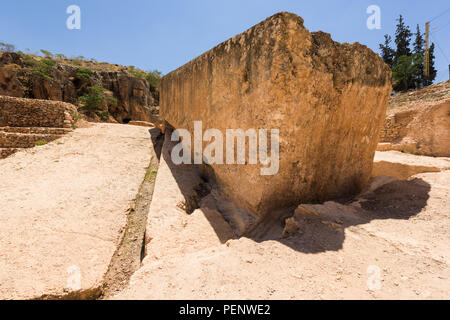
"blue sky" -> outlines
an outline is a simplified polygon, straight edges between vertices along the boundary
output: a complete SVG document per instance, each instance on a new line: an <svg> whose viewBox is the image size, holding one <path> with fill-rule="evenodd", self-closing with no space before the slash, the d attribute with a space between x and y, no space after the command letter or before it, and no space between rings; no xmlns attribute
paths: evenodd
<svg viewBox="0 0 450 320"><path fill-rule="evenodd" d="M425 22L450 8L450 0L430 0L426 1L406 0L274 0L132 0L125 1L107 0L48 0L44 1L22 0L2 1L0 8L0 42L13 43L20 50L31 49L32 53L44 49L69 56L82 56L108 62L134 66L147 70L157 69L166 73L180 66L221 42L245 30L274 13L281 11L290 11L303 17L307 28L311 31L321 30L330 33L334 40L342 42L361 42L379 53L378 44L383 41L383 35L387 33L393 35L397 16L402 13L408 23L415 32L415 26L419 23L423 31ZM437 81L449 80L448 67L450 56L450 11L432 22L432 27L439 27L434 31L433 38L439 44L444 54L436 47L438 76ZM66 8L73 3L81 8L81 30L67 30L66 25L67 17ZM366 26L367 17L366 8L370 5L378 5L381 9L381 30L369 30Z"/></svg>

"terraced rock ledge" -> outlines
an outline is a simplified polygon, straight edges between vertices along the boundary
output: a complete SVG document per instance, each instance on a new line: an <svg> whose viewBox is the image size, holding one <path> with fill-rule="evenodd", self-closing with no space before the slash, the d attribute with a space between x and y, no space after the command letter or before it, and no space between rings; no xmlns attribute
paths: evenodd
<svg viewBox="0 0 450 320"><path fill-rule="evenodd" d="M20 150L28 148L32 148L38 145L44 145L49 142L53 141L72 131L75 122L74 117L77 113L76 107L67 103L43 100L38 100L0 96L0 159L5 158Z"/></svg>

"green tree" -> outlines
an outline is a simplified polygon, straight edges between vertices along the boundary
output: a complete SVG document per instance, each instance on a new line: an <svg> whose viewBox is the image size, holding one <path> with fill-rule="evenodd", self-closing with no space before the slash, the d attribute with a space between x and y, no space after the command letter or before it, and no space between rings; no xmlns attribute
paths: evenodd
<svg viewBox="0 0 450 320"><path fill-rule="evenodd" d="M33 75L49 81L53 79L51 75L53 69L56 65L55 61L45 59L40 61L34 59L30 56L26 56L25 62L31 64L32 68L32 73Z"/></svg>
<svg viewBox="0 0 450 320"><path fill-rule="evenodd" d="M0 52L13 52L15 51L15 47L14 45L0 42Z"/></svg>
<svg viewBox="0 0 450 320"><path fill-rule="evenodd" d="M412 34L409 28L404 22L402 15L400 15L398 20L397 18L398 23L396 27L395 39L396 47L397 45L395 60L398 60L400 57L405 56L409 56L411 55L411 51L409 47L410 46L411 38Z"/></svg>
<svg viewBox="0 0 450 320"><path fill-rule="evenodd" d="M413 44L413 53L423 62L418 66L417 75L415 76L416 88L422 88L424 84L424 67L423 63L424 59L424 45L425 41L421 32L418 24L417 27L415 35L415 40Z"/></svg>
<svg viewBox="0 0 450 320"><path fill-rule="evenodd" d="M89 112L87 113L95 114L99 115L103 120L107 119L109 115L107 106L108 104L117 105L117 99L108 96L104 94L105 89L99 85L95 85L91 87L88 87L88 93L82 96L78 100L82 105L78 110L83 110Z"/></svg>
<svg viewBox="0 0 450 320"><path fill-rule="evenodd" d="M390 36L386 34L385 36L385 40L384 44L380 44L379 46L381 51L381 56L383 60L388 66L392 68L394 64L395 50L391 48L391 42L392 40Z"/></svg>
<svg viewBox="0 0 450 320"><path fill-rule="evenodd" d="M409 56L405 55L398 58L397 63L392 69L393 75L394 84L393 86L396 91L405 91L415 86L415 78L417 74L419 67L423 62L418 55L414 54Z"/></svg>
<svg viewBox="0 0 450 320"><path fill-rule="evenodd" d="M81 68L76 72L76 77L80 80L85 83L89 83L89 81L93 75L94 73L93 71L88 68L83 68L85 67Z"/></svg>
<svg viewBox="0 0 450 320"><path fill-rule="evenodd" d="M44 54L45 57L49 59L53 58L55 56L50 52L46 50L42 49L39 51L43 54Z"/></svg>
<svg viewBox="0 0 450 320"><path fill-rule="evenodd" d="M154 89L158 89L160 85L162 73L159 71L155 69L156 70L149 71L145 78L152 88L153 87Z"/></svg>
<svg viewBox="0 0 450 320"><path fill-rule="evenodd" d="M437 71L435 67L435 45L436 44L432 43L429 50L429 65L430 76L426 79L424 79L424 86L428 86L432 84L435 79L437 75Z"/></svg>

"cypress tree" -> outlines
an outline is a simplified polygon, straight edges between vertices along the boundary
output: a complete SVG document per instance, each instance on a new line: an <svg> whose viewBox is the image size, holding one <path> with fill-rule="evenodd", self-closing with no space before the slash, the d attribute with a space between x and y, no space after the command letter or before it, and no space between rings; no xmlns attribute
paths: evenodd
<svg viewBox="0 0 450 320"><path fill-rule="evenodd" d="M424 80L424 86L428 86L432 84L435 79L437 75L437 71L435 68L435 45L436 44L432 43L429 50L429 56L430 74L429 78Z"/></svg>
<svg viewBox="0 0 450 320"><path fill-rule="evenodd" d="M414 43L413 52L416 56L417 62L418 60L419 66L418 64L417 74L415 78L416 88L420 88L424 86L424 61L424 45L425 41L421 32L418 24L417 27L415 35L415 39Z"/></svg>
<svg viewBox="0 0 450 320"><path fill-rule="evenodd" d="M411 32L409 28L404 22L402 15L400 15L398 21L397 27L395 35L395 41L397 48L395 58L395 60L397 60L402 56L409 56L411 55L411 51L409 47L411 40L412 33Z"/></svg>
<svg viewBox="0 0 450 320"><path fill-rule="evenodd" d="M381 51L381 56L384 62L391 68L392 68L394 64L395 50L392 49L390 45L391 43L391 38L390 36L386 34L385 36L385 40L384 44L380 44L379 46Z"/></svg>

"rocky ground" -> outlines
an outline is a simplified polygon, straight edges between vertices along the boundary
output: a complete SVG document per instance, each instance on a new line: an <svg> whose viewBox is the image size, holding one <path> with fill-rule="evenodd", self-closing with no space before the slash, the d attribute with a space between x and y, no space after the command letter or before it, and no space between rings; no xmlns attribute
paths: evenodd
<svg viewBox="0 0 450 320"><path fill-rule="evenodd" d="M412 90L407 92L395 94L391 97L387 114L384 125L380 133L380 143L378 147L379 151L395 150L420 155L438 157L450 157L450 137L449 133L450 123L450 81L440 83L418 90Z"/></svg>
<svg viewBox="0 0 450 320"><path fill-rule="evenodd" d="M377 154L378 162L397 164L403 160L404 166L413 163L442 165L436 172L424 173L412 171L413 176L404 176L402 180L386 177L376 177L363 193L351 199L319 205L305 206L312 216L303 215L302 210L294 216L297 228L285 227L285 220L269 221L240 239L207 197L203 199L199 208L189 215L180 204L184 201L183 186L196 179L192 172L173 169L168 156L168 150L164 149L148 219L146 257L141 268L133 275L127 288L112 298L117 299L447 299L450 295L450 257L448 249L450 242L448 231L450 227L450 171L446 170L450 162L448 158L437 159L403 154L395 152Z"/></svg>
<svg viewBox="0 0 450 320"><path fill-rule="evenodd" d="M148 129L144 127L107 124L90 124L46 145L18 152L8 158L0 160L0 170L2 174L0 181L0 299L65 298L78 298L91 299L100 296L105 274L121 241L131 209L152 157L152 145Z"/></svg>
<svg viewBox="0 0 450 320"><path fill-rule="evenodd" d="M450 100L450 81L447 81L430 86L420 90L413 90L406 92L401 92L394 94L391 98L389 102L388 111L388 115L408 110L425 108L425 107L438 104L442 102Z"/></svg>
<svg viewBox="0 0 450 320"><path fill-rule="evenodd" d="M218 209L214 192L199 199L199 207L190 214L186 213L186 190L195 189L199 178L197 171L173 166L170 162L169 147L165 146L158 169L157 155L147 127L105 124L90 124L46 145L23 151L0 161L2 211L0 227L0 299L65 298L154 299L448 299L450 291L450 239L448 232L450 225L450 159L418 156L396 152L378 152L375 158L374 179L364 192L352 198L318 205L306 205L288 210L282 215L283 219L269 219L242 237L235 225L230 225ZM159 129L151 129L153 143L158 146ZM143 245L144 228L146 232L145 249Z"/></svg>
<svg viewBox="0 0 450 320"><path fill-rule="evenodd" d="M174 166L169 157L174 143L164 142L158 128L162 122L157 107L153 115L148 107L158 105L159 90L137 74L135 69L74 59L61 59L43 75L35 75L44 58L33 56L34 62L21 53L0 54L0 94L76 102L90 85L99 84L118 100L117 108L108 109L116 121L130 124L88 123L82 120L58 140L42 145L33 140L27 142L28 149L3 148L0 161L0 299L448 299L450 295L450 167L448 131L450 92L449 82L414 91L394 95L391 99L383 135L386 141L380 145L371 171L372 150L364 163L372 180L360 194L319 204L308 203L274 212L255 224L256 218L241 213L233 203L225 199L218 185L196 166ZM5 146L12 136L34 138L51 128L20 127L0 127ZM306 162L314 152L319 161L328 150L319 139L302 152ZM231 186L237 194L245 192L244 184L250 175L244 171ZM78 73L81 67L92 69L93 73L85 82ZM376 145L375 130L371 139L365 137L361 140ZM335 174L322 181L326 185L339 174ZM318 33L315 38L328 41L325 35ZM379 122L385 118L380 107ZM301 142L291 144L303 149ZM340 162L330 161L334 168ZM352 168L348 161L341 164ZM297 160L299 152L291 155ZM343 195L353 191L344 189Z"/></svg>

